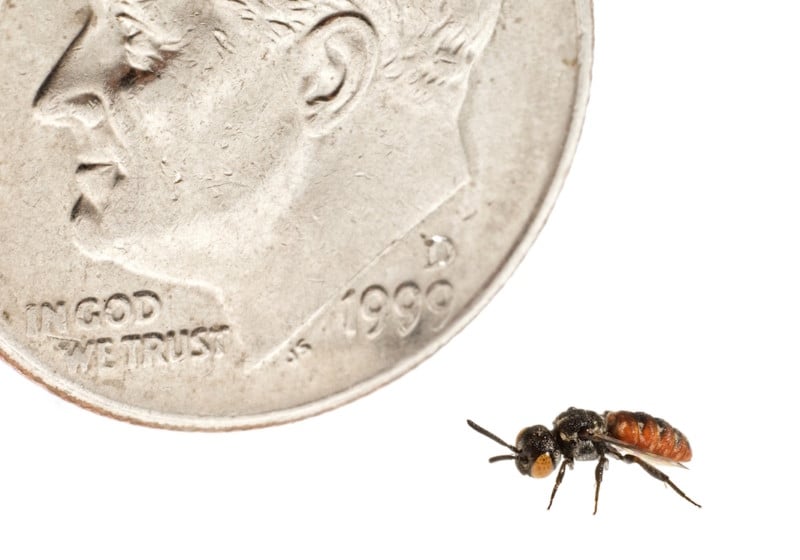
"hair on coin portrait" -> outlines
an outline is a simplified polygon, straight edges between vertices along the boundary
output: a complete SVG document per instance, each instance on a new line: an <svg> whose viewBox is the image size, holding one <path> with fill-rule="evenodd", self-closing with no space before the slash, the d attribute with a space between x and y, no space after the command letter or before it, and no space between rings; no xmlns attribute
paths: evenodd
<svg viewBox="0 0 800 560"><path fill-rule="evenodd" d="M75 140L75 172L70 194L74 203L65 216L76 246L88 258L116 263L137 275L206 287L217 296L240 343L257 353L271 351L388 247L471 181L468 158L459 124L472 70L493 35L503 0L90 0L83 13L83 22L41 83L33 101L36 121L44 126L69 128Z"/></svg>

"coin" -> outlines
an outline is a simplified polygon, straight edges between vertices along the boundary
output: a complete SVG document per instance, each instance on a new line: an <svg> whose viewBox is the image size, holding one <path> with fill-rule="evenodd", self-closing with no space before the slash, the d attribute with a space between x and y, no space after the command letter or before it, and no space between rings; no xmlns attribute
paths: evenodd
<svg viewBox="0 0 800 560"><path fill-rule="evenodd" d="M592 41L591 5L588 1L450 0L206 1L73 1L0 4L2 131L0 227L0 352L22 372L66 398L98 412L141 424L181 429L222 430L261 426L305 418L362 396L398 377L438 349L482 308L510 274L542 226L566 174L578 137L588 96Z"/></svg>

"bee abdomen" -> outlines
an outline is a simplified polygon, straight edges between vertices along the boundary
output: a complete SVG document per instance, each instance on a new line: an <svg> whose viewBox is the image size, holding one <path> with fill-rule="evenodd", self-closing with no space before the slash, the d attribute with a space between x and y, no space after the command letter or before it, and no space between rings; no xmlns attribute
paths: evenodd
<svg viewBox="0 0 800 560"><path fill-rule="evenodd" d="M664 420L642 412L617 411L605 413L606 426L609 435L637 449L679 462L685 462L691 460L692 454L689 442L683 434Z"/></svg>

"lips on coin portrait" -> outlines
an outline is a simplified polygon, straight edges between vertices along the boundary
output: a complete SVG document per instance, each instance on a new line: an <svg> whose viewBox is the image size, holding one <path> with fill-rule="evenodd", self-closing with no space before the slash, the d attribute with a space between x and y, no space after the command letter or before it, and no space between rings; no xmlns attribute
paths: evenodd
<svg viewBox="0 0 800 560"><path fill-rule="evenodd" d="M217 0L69 0L61 3L27 2L0 6L0 62L8 79L0 83L3 126L0 160L0 352L22 372L64 397L96 411L128 421L171 428L216 430L252 427L300 419L353 400L396 378L439 348L481 309L513 270L543 224L564 178L578 138L588 96L592 41L591 5L583 1L461 0L285 0L277 2Z"/></svg>

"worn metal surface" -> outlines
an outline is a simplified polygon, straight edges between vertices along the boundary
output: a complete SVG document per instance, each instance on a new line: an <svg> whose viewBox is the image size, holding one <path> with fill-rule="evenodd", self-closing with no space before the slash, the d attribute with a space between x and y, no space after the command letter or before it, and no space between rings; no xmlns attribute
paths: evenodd
<svg viewBox="0 0 800 560"><path fill-rule="evenodd" d="M487 302L522 256L543 223L565 175L576 144L588 95L592 40L591 5L587 1L473 0L330 0L322 2L71 0L63 2L0 3L0 118L0 351L24 373L83 406L129 421L182 429L235 429L295 420L340 405L395 379L441 346Z"/></svg>

